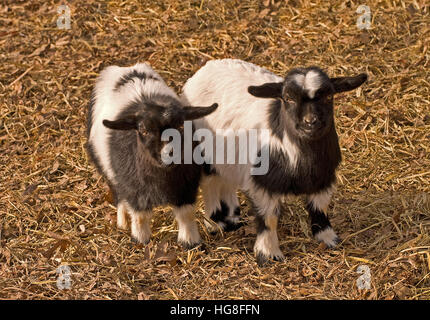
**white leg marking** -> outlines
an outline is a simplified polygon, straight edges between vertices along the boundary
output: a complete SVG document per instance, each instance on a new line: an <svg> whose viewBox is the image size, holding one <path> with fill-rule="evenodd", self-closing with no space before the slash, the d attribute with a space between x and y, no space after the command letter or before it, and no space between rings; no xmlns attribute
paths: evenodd
<svg viewBox="0 0 430 320"><path fill-rule="evenodd" d="M194 213L195 209L193 205L185 205L183 206L174 208L173 211L176 220L178 224L179 229L178 236L178 242L182 243L187 246L194 246L201 242L200 234L199 233L197 224L195 220Z"/></svg>
<svg viewBox="0 0 430 320"><path fill-rule="evenodd" d="M334 185L319 193L310 195L307 200L311 202L314 209L326 212L331 200L333 194L335 190L336 189Z"/></svg>
<svg viewBox="0 0 430 320"><path fill-rule="evenodd" d="M226 183L223 186L221 194L221 199L226 203L229 208L228 216L226 218L227 221L232 223L235 224L239 223L240 217L235 215L234 212L236 208L240 207L237 194L236 195L236 190L235 186L232 186Z"/></svg>
<svg viewBox="0 0 430 320"><path fill-rule="evenodd" d="M126 230L128 226L127 215L127 207L124 201L122 201L118 203L117 212L117 226L118 228Z"/></svg>
<svg viewBox="0 0 430 320"><path fill-rule="evenodd" d="M150 240L151 235L150 222L152 212L139 212L130 210L129 206L127 206L129 210L131 217L131 234L133 238L138 242L143 244L147 244Z"/></svg>
<svg viewBox="0 0 430 320"><path fill-rule="evenodd" d="M206 218L204 221L204 223L209 232L216 232L217 230L216 226L206 219L210 219L212 214L218 209L220 209L220 201L221 183L219 177L213 176L202 177L201 187L202 191L202 195L204 203L205 211L204 213Z"/></svg>
<svg viewBox="0 0 430 320"><path fill-rule="evenodd" d="M277 235L276 230L266 230L261 233L257 237L254 247L254 251L257 256L262 255L267 259L273 258L277 260L282 260L284 257L279 247L279 243Z"/></svg>
<svg viewBox="0 0 430 320"><path fill-rule="evenodd" d="M335 247L338 243L339 239L335 232L334 231L331 227L327 227L327 228L319 232L315 235L315 238L319 241L320 241L324 242L327 246L331 248Z"/></svg>
<svg viewBox="0 0 430 320"><path fill-rule="evenodd" d="M277 233L277 228L278 218L276 215L279 203L279 197L272 197L263 191L254 191L251 195L257 210L256 214L260 214L264 215L264 222L267 229L257 235L256 242L254 246L254 251L257 257L257 259L262 258L266 259L271 258L278 260L282 260L284 257L279 247L279 243Z"/></svg>
<svg viewBox="0 0 430 320"><path fill-rule="evenodd" d="M333 184L332 186L321 192L316 194L310 195L307 200L310 202L314 209L320 211L323 215L327 210L333 194L336 188ZM315 238L319 241L324 242L327 246L331 248L336 246L339 241L339 239L335 232L331 227L322 225L323 226L319 226L322 230L315 234Z"/></svg>

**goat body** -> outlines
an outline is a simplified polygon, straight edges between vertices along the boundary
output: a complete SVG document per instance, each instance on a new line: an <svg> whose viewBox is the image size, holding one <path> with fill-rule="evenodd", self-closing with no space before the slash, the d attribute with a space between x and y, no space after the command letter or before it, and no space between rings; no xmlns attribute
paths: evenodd
<svg viewBox="0 0 430 320"><path fill-rule="evenodd" d="M206 213L225 230L234 230L240 225L239 220L240 209L236 194L238 188L246 192L252 202L256 212L257 238L254 249L260 265L270 258L280 260L283 256L279 248L276 227L279 214L279 204L282 197L289 194L305 195L313 233L316 238L331 247L336 245L339 240L332 228L325 212L329 204L334 188L335 180L335 171L341 160L341 155L333 117L333 95L338 92L351 90L362 84L367 78L364 74L354 77L330 78L318 67L292 69L284 79L256 65L239 60L225 59L210 61L185 83L181 99L188 104L204 104L210 101L217 101L219 108L207 117L195 121L196 128L205 128L217 132L228 129L236 130L251 129L269 130L270 134L268 139L259 138L259 155L265 148L269 155L269 168L267 173L262 175L251 175L250 170L256 164L226 164L214 162L212 171L216 173L203 178L202 185ZM236 148L235 153L241 152Z"/></svg>
<svg viewBox="0 0 430 320"><path fill-rule="evenodd" d="M87 147L88 153L98 170L107 180L113 192L115 203L118 208L118 227L127 228L126 212L130 213L132 224L132 237L139 242L146 243L151 239L149 225L152 208L163 205L172 205L174 214L179 226L178 240L187 247L193 247L201 241L197 226L193 216L195 202L203 166L194 163L165 165L160 157L166 145L160 137L165 129L176 129L183 136L182 126L185 120L191 120L205 115L215 110L216 105L206 108L192 108L182 106L177 96L151 67L145 64L137 64L128 68L112 66L102 71L95 85L88 113L88 142Z"/></svg>

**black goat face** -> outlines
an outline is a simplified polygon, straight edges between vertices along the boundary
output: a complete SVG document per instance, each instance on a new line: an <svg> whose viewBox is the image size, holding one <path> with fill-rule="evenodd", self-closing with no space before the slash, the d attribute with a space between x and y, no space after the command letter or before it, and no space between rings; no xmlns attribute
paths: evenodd
<svg viewBox="0 0 430 320"><path fill-rule="evenodd" d="M327 74L317 67L311 67L307 68L297 68L290 71L285 78L284 82L274 83L267 83L260 86L250 86L247 91L256 97L265 98L276 98L281 99L285 108L287 123L289 133L303 139L317 140L323 138L328 131L334 126L333 109L333 95L340 92L352 90L358 87L367 80L367 75L363 74L353 77L329 78Z"/></svg>
<svg viewBox="0 0 430 320"><path fill-rule="evenodd" d="M163 149L170 141L163 141L162 136L164 131L170 129L176 130L182 140L184 122L188 120L190 121L207 115L214 111L218 105L214 104L209 107L183 107L179 105L162 106L149 103L142 103L136 102L129 106L128 113L122 115L116 121L103 120L103 124L107 127L114 130L135 130L139 141L137 157L142 156L151 162L151 164L160 167L165 167L167 164L163 161L162 156Z"/></svg>
<svg viewBox="0 0 430 320"><path fill-rule="evenodd" d="M316 67L305 69L293 69L287 76L283 84L282 97L282 101L284 102L285 110L288 114L287 118L289 126L288 130L300 138L307 139L316 140L323 137L330 129L334 125L333 112L333 99L334 89L329 78L324 72Z"/></svg>
<svg viewBox="0 0 430 320"><path fill-rule="evenodd" d="M324 136L332 127L334 123L333 114L333 98L330 96L315 100L302 100L297 103L290 103L286 110L289 114L288 118L294 120L291 126L295 132L296 135L305 139L307 138L313 140L324 137Z"/></svg>

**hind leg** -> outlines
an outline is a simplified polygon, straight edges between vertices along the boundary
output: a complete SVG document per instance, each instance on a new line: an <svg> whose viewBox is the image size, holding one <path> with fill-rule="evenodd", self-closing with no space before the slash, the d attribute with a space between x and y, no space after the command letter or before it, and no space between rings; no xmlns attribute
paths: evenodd
<svg viewBox="0 0 430 320"><path fill-rule="evenodd" d="M194 214L195 214L195 209L194 205L187 204L182 206L176 207L173 209L173 213L178 224L179 231L178 232L178 241L186 250L191 249L195 247L200 244L201 240Z"/></svg>
<svg viewBox="0 0 430 320"><path fill-rule="evenodd" d="M215 174L216 175L204 176L201 185L205 207L205 213L210 219L218 225L218 227L225 231L232 231L237 229L244 224L240 220L240 206L236 192L237 187L228 183L221 177ZM206 221L204 221L210 232L216 232L217 228L210 223Z"/></svg>

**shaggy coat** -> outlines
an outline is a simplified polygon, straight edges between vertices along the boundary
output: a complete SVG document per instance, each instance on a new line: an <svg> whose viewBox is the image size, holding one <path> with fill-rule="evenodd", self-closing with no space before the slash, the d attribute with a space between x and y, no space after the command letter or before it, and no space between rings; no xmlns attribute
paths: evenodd
<svg viewBox="0 0 430 320"><path fill-rule="evenodd" d="M239 205L236 194L236 189L241 189L250 197L256 211L257 231L257 239L254 248L259 264L264 263L268 259L282 259L283 256L279 248L276 227L279 214L279 200L286 195L305 195L313 233L317 239L324 242L329 246L335 246L339 240L332 228L325 212L329 204L334 189L336 169L341 161L341 155L333 115L333 95L338 92L351 90L361 85L368 77L363 74L353 77L330 78L320 69L316 67L293 69L283 78L253 64L232 59L210 61L185 83L181 99L188 104L202 104L215 100L219 105L218 110L205 118L194 121L197 128L207 128L219 136L229 128L234 131L256 129L269 131L269 137L259 136L257 154L250 156L256 158L268 150L269 158L269 169L264 175L252 175L250 169L257 165L251 161L245 164L224 164L213 161L212 170L217 173L206 177L202 183L203 194L207 214L224 229L233 230L239 226ZM240 149L235 147L236 159L239 155Z"/></svg>
<svg viewBox="0 0 430 320"><path fill-rule="evenodd" d="M140 243L148 243L150 236L149 222L151 210L155 207L163 205L171 205L179 226L179 241L187 247L193 247L201 241L193 216L196 197L203 166L194 163L188 164L183 163L166 165L162 160L162 154L167 143L162 141L161 136L165 129L175 129L183 136L184 121L191 120L204 116L216 110L216 103L210 107L183 107L177 96L151 67L145 64L138 64L128 68L112 66L102 71L95 85L88 113L88 142L87 146L88 154L100 173L106 178L114 194L115 202L118 208L118 226L126 229L127 223L125 212L130 213L132 222L132 237Z"/></svg>

